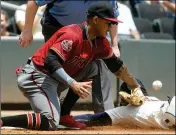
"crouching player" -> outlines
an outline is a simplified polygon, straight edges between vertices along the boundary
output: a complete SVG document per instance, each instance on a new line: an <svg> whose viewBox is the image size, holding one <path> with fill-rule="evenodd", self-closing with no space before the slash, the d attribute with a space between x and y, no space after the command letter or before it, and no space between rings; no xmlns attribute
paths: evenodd
<svg viewBox="0 0 176 135"><path fill-rule="evenodd" d="M123 105L123 106L117 107L113 109L105 111L105 112L94 114L86 114L82 115L74 116L75 119L80 122L84 122L88 126L97 126L114 125L118 124L122 122L127 122L132 123L139 126L140 127L148 127L161 128L166 129L175 128L175 96L171 98L170 96L166 101L162 101L158 99L155 97L150 96L146 96L146 100L144 104L140 106L135 106L128 104L130 105L124 106L125 102L121 100L121 105ZM122 83L120 90L128 92L126 83ZM143 93L146 92L145 88L141 82L140 82L143 92ZM147 95L147 92L146 94L143 95ZM140 81L139 79L138 82Z"/></svg>

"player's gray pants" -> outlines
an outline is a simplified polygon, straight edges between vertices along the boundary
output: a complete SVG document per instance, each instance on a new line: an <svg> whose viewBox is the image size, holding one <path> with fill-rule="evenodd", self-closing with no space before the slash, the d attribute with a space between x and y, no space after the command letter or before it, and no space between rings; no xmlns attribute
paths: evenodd
<svg viewBox="0 0 176 135"><path fill-rule="evenodd" d="M58 96L57 90L58 86L61 91L66 88L65 87L64 85L53 79L47 75L39 71L33 64L33 62L30 62L30 64L26 64L23 68L22 66L22 72L19 73L18 76L17 80L18 86L24 95L29 101L31 106L35 113L39 113L46 116L47 117L49 121L50 129L56 129L59 124L60 116L60 102ZM97 67L95 63L96 62L91 62L79 75L75 76L75 80L81 81L82 80L86 78L92 77L96 75L97 75L98 71Z"/></svg>
<svg viewBox="0 0 176 135"><path fill-rule="evenodd" d="M103 60L99 59L95 61L97 65L99 70L98 74L95 78L92 85L92 92L93 108L95 113L102 112L106 110L108 110L114 108L114 105L112 95L112 87L111 87L112 85L110 81L109 72L109 70Z"/></svg>

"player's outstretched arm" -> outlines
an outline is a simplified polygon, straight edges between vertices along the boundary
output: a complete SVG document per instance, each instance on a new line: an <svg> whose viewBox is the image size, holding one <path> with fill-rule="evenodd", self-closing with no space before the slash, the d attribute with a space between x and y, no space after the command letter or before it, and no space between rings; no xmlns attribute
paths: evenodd
<svg viewBox="0 0 176 135"><path fill-rule="evenodd" d="M120 58L120 51L118 45L118 25L112 25L110 30L111 44L114 54L119 58Z"/></svg>
<svg viewBox="0 0 176 135"><path fill-rule="evenodd" d="M123 64L123 61L116 57L114 53L110 58L106 59L103 59L110 71L116 76L120 79L127 83L127 85L131 86L133 88L138 88L139 86L139 85L136 80L128 70L125 64Z"/></svg>
<svg viewBox="0 0 176 135"><path fill-rule="evenodd" d="M20 36L19 37L19 43L21 47L27 47L27 45L32 43L33 39L33 37L32 32L34 19L38 9L38 6L35 1L31 0L33 1L28 1L27 4L25 18L25 24Z"/></svg>
<svg viewBox="0 0 176 135"><path fill-rule="evenodd" d="M123 61L118 58L113 54L110 58L106 59L104 59L105 62L108 67L112 73L113 73L119 78L125 82L126 82L127 85L131 87L131 93L129 101L131 101L128 103L135 105L142 105L144 102L144 96L141 90L140 86L136 80L128 70L125 64L123 64Z"/></svg>

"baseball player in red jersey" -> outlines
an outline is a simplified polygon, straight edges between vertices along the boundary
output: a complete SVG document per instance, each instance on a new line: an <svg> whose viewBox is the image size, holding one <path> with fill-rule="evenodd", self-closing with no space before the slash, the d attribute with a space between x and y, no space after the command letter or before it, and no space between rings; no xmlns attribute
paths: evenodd
<svg viewBox="0 0 176 135"><path fill-rule="evenodd" d="M95 4L88 9L87 16L87 23L81 24L75 24L64 27L60 29L44 44L39 48L27 62L27 64L17 70L17 82L20 89L24 95L29 101L34 112L35 113L15 116L5 117L2 118L2 126L22 127L25 128L45 130L56 130L60 124L66 127L77 129L82 129L87 128L85 124L75 121L73 117L70 114L72 107L79 98L86 98L90 93L89 89L91 88L92 80L97 74L97 67L94 61L99 58L104 60L110 71L125 82L136 92L142 93L139 85L133 76L129 72L127 68L123 63L123 61L116 57L113 52L106 37L107 33L111 27L111 24L118 24L118 21L114 15L112 7L107 3L103 3L99 4ZM57 92L64 90L68 87L72 89L67 94L61 107L58 99Z"/></svg>

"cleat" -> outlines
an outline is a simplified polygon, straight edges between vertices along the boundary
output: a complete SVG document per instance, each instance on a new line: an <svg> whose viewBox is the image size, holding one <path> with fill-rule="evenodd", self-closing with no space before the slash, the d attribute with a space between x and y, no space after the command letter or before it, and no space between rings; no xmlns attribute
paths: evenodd
<svg viewBox="0 0 176 135"><path fill-rule="evenodd" d="M63 115L65 116L61 116L60 119L60 123L58 127L58 128L73 129L77 129L77 130L81 129L85 129L86 127L86 125L84 123L78 122L72 117L74 116L67 115Z"/></svg>

